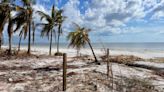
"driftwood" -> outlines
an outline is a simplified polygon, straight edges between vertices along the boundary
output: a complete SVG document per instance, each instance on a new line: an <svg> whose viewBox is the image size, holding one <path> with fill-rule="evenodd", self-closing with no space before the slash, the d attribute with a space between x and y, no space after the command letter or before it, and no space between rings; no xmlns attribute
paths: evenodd
<svg viewBox="0 0 164 92"><path fill-rule="evenodd" d="M124 65L130 66L143 68L151 70L159 71L163 71L164 73L164 68L162 68L151 66L141 64L131 63L127 63Z"/></svg>
<svg viewBox="0 0 164 92"><path fill-rule="evenodd" d="M47 66L47 67L36 68L32 70L43 71L55 71L53 70L58 71L60 70L60 68L52 67L51 67Z"/></svg>

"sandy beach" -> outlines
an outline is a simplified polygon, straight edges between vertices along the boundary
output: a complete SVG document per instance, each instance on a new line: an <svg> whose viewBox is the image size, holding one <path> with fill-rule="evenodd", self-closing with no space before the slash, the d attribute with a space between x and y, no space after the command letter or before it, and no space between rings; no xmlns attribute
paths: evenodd
<svg viewBox="0 0 164 92"><path fill-rule="evenodd" d="M164 25L164 0L0 0L0 92L164 92Z"/></svg>
<svg viewBox="0 0 164 92"><path fill-rule="evenodd" d="M76 54L76 49L60 49L60 51L68 54L67 61L67 92L109 92L113 90L116 92L122 92L122 90L129 92L134 92L134 90L141 90L141 89L148 90L144 92L163 92L164 88L164 76L157 74L157 71L155 70L138 67L129 66L125 64L116 62L112 62L113 79L114 81L113 83L114 87L112 90L111 85L111 78L107 78L106 72L107 72L106 62L105 62L100 58L106 53L101 49L96 49L95 52L97 56L101 63L101 65L97 65L93 63L93 57L90 49L82 49L81 52L82 57L88 55L87 57L77 59L75 58ZM63 59L59 56L48 56L48 48L36 48L32 47L32 54L37 56L20 58L18 57L13 59L7 58L9 59L0 59L0 92L57 92L62 92L62 65ZM143 53L126 51L110 50L110 56L114 57L118 57L125 56L125 62L127 56L132 55L143 59L138 59L139 61L132 60L133 63L136 64L154 67L161 69L163 72L164 66L164 62L160 61L158 62L156 58L158 57L162 58L164 55L163 53L151 52L153 53L147 52ZM26 48L22 46L21 50L26 50ZM156 60L156 62L149 61L151 60ZM129 84L134 82L134 84L132 85ZM133 89L128 87L133 86ZM56 51L53 49L54 53ZM137 91L142 92L144 91Z"/></svg>

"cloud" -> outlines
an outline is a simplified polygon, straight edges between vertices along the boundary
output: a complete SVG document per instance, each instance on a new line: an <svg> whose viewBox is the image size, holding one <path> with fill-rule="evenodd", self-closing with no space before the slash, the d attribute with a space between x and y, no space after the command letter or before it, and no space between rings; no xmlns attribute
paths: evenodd
<svg viewBox="0 0 164 92"><path fill-rule="evenodd" d="M143 22L142 24L143 24L148 27L145 22L151 21L152 18L156 20L158 19L160 20L163 16L164 18L164 0L92 0L86 3L87 8L84 14L82 14L79 8L80 2L77 0L69 0L66 5L63 6L65 10L65 14L68 18L66 23L65 21L65 25L67 25L67 29L65 26L65 30L70 30L69 28L71 25L70 21L92 29L94 33L100 34L104 32L111 34L121 34L135 32L143 32L138 30L144 29L144 28L141 24L142 27L140 29L135 27L135 24L128 24L131 23L133 21L138 23ZM147 30L151 30L152 29L145 28Z"/></svg>
<svg viewBox="0 0 164 92"><path fill-rule="evenodd" d="M72 23L74 22L82 26L87 27L92 29L91 36L96 36L94 35L101 36L106 36L124 34L139 33L143 33L147 32L147 33L151 32L153 33L160 34L164 33L162 30L164 27L158 24L164 24L164 22L160 23L159 23L164 16L164 0L69 0L65 2L64 1L64 4L62 0L60 0L59 3L63 3L61 7L59 8L64 9L64 11L63 15L68 17L65 19L63 26L64 35L67 35L68 32L73 31L73 27ZM39 10L44 12L50 14L50 10L52 6L51 6L53 1L51 0L38 0L36 4L36 5L33 6L34 10L37 11ZM40 22L40 18L38 14L34 13L34 18L36 22ZM150 27L153 26L155 26L155 28ZM160 26L162 27L158 27L158 25ZM156 21L157 23L153 22Z"/></svg>
<svg viewBox="0 0 164 92"><path fill-rule="evenodd" d="M71 0L68 2L62 7L64 11L63 15L67 17L65 21L64 20L63 28L64 26L63 30L67 32L67 31L71 31L72 29L72 24L73 22L81 25L81 23L82 25L84 21L83 21L81 13L78 7L80 3L78 0Z"/></svg>
<svg viewBox="0 0 164 92"><path fill-rule="evenodd" d="M131 32L137 31L135 32L142 32L137 30L134 25L129 26L129 24L128 23L132 21L137 21L138 23L142 22L139 20L145 21L149 21L149 19L147 20L144 19L148 17L146 16L150 16L150 19L159 19L164 16L163 10L164 8L161 8L164 6L163 2L164 0L92 0L90 1L84 0L84 2L82 2L79 0L69 0L60 8L64 9L64 16L67 16L67 19L64 21L63 28L65 35L70 31L74 30L73 29L73 27L72 23L74 22L82 26L84 26L92 29L93 31L94 32L98 34L105 32L109 34L121 34ZM50 6L45 6L44 2L45 3L49 3L52 1L48 0L41 0L39 4L38 2L33 8L36 10L40 10L47 13L50 13ZM35 20L39 22L40 21L39 17L37 17ZM82 11L84 8L86 12L82 13ZM35 16L39 16L35 14L34 16ZM83 9L81 8L82 6L83 8Z"/></svg>
<svg viewBox="0 0 164 92"><path fill-rule="evenodd" d="M119 31L121 31L120 27L126 27L126 23L132 20L139 19L141 19L145 17L144 9L142 5L142 1L140 0L122 0L124 1L118 0L94 0L89 3L89 7L88 8L83 16L84 16L83 21L84 24L82 25L89 27L93 27L91 28L96 30L94 31L100 31L104 30L105 31L109 31L115 33L122 33Z"/></svg>
<svg viewBox="0 0 164 92"><path fill-rule="evenodd" d="M150 18L150 19L157 20L158 20L163 17L164 17L163 13L164 11L164 0L152 0L152 3L150 5L148 4L150 6L151 6L147 12L146 10L146 14L151 17ZM144 4L147 5L146 3Z"/></svg>

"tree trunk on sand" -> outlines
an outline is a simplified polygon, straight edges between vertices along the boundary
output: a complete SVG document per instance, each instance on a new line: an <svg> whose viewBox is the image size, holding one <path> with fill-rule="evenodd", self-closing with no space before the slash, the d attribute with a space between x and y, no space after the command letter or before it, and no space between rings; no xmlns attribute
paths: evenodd
<svg viewBox="0 0 164 92"><path fill-rule="evenodd" d="M27 54L31 55L29 54L31 54L30 50L31 52L31 22L30 20L28 27L29 25L29 29L28 32L29 30L28 39L28 49Z"/></svg>
<svg viewBox="0 0 164 92"><path fill-rule="evenodd" d="M2 33L0 33L0 49L1 51L2 43Z"/></svg>
<svg viewBox="0 0 164 92"><path fill-rule="evenodd" d="M60 33L58 33L57 45L57 53L59 53L59 43L60 37Z"/></svg>
<svg viewBox="0 0 164 92"><path fill-rule="evenodd" d="M100 65L100 62L98 61L93 49L91 43L88 41L87 41L92 51L93 55L95 59L95 63L99 65Z"/></svg>
<svg viewBox="0 0 164 92"><path fill-rule="evenodd" d="M9 49L8 54L11 54L11 46L12 48L11 43L11 35L9 38Z"/></svg>
<svg viewBox="0 0 164 92"><path fill-rule="evenodd" d="M8 37L9 43L9 47L8 54L11 54L11 50L12 46L11 47L12 43L11 44L12 37L13 25L10 17L9 19L8 31L8 35L9 39Z"/></svg>
<svg viewBox="0 0 164 92"><path fill-rule="evenodd" d="M50 43L49 54L50 55L51 55L52 43L52 29L51 32Z"/></svg>
<svg viewBox="0 0 164 92"><path fill-rule="evenodd" d="M77 57L81 56L79 55L80 49L77 49Z"/></svg>
<svg viewBox="0 0 164 92"><path fill-rule="evenodd" d="M18 53L20 50L20 48L22 36L21 34L19 41L18 49Z"/></svg>

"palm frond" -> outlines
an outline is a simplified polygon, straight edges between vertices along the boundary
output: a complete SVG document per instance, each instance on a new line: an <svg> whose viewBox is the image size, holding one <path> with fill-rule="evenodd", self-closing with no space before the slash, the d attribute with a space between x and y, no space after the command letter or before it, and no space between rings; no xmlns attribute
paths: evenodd
<svg viewBox="0 0 164 92"><path fill-rule="evenodd" d="M81 27L77 24L75 22L75 27L76 27L74 32L70 32L68 36L67 35L67 40L69 40L70 41L69 46L69 47L72 46L74 48L79 49L83 47L85 47L85 45L86 45L89 38L88 37L88 31L87 33L86 28L82 27Z"/></svg>
<svg viewBox="0 0 164 92"><path fill-rule="evenodd" d="M56 14L55 10L55 6L53 4L51 12L51 16L54 20L55 16L55 12Z"/></svg>
<svg viewBox="0 0 164 92"><path fill-rule="evenodd" d="M51 22L52 19L51 18L49 15L41 11L37 11L37 13L41 16L41 20L45 18L48 22Z"/></svg>
<svg viewBox="0 0 164 92"><path fill-rule="evenodd" d="M23 26L24 34L24 38L25 40L28 32L28 24L27 23Z"/></svg>

